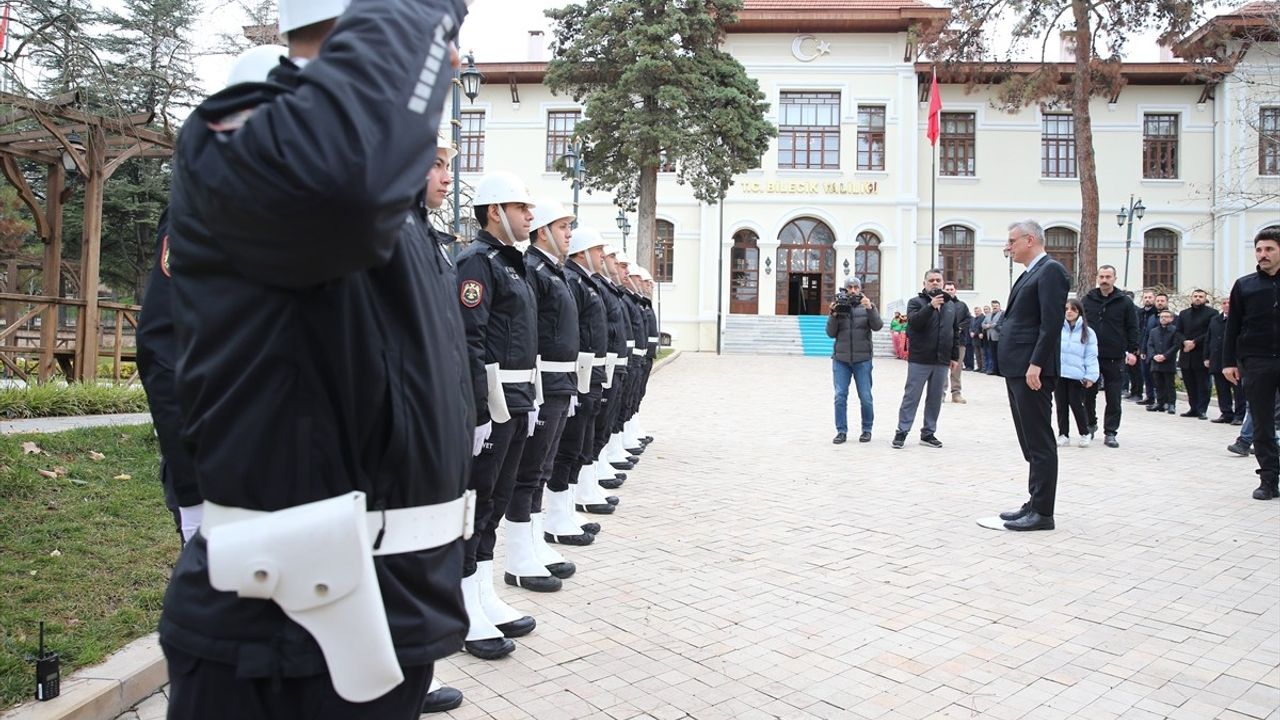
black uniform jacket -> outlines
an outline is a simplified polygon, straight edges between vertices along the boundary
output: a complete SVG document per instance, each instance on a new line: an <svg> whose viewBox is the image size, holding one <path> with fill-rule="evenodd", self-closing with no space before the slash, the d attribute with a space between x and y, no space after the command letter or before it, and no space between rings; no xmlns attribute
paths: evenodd
<svg viewBox="0 0 1280 720"><path fill-rule="evenodd" d="M595 358L601 359L606 356L609 346L609 328L606 315L607 311L601 288L597 283L597 278L575 262L571 260L565 264L565 277L577 303L578 321L579 353L593 353ZM593 366L591 377L592 385L601 385L605 380L604 366Z"/></svg>
<svg viewBox="0 0 1280 720"><path fill-rule="evenodd" d="M648 330L641 304L642 296L632 291L624 289L622 295L630 326L631 337L634 341L634 348L642 351L646 349ZM643 357L632 352L628 362L636 362Z"/></svg>
<svg viewBox="0 0 1280 720"><path fill-rule="evenodd" d="M641 297L641 304L645 316L647 337L646 338L646 357L650 359L656 359L660 340L660 331L656 314L653 305L652 300L646 297Z"/></svg>
<svg viewBox="0 0 1280 720"><path fill-rule="evenodd" d="M1280 358L1280 272L1270 276L1260 269L1236 280L1230 294L1230 310L1224 342L1223 367L1238 367L1240 359L1249 357L1270 358Z"/></svg>
<svg viewBox="0 0 1280 720"><path fill-rule="evenodd" d="M162 454L161 476L167 503L173 507L190 507L201 503L194 464L181 439L181 420L175 386L176 342L171 303L172 297L169 263L168 212L166 208L158 224L155 263L150 274L136 334L138 366Z"/></svg>
<svg viewBox="0 0 1280 720"><path fill-rule="evenodd" d="M609 336L608 351L616 354L619 359L619 363L615 370L619 369L625 372L629 358L630 350L626 345L628 341L633 340L629 315L623 305L622 292L615 284L602 276L598 275L594 278L601 291L601 295L605 302Z"/></svg>
<svg viewBox="0 0 1280 720"><path fill-rule="evenodd" d="M183 438L192 455L204 501L257 510L277 510L358 490L367 493L369 509L412 507L461 497L469 473L474 410L468 393L462 325L449 269L413 207L435 153L437 125L452 70L427 58L433 46L449 42L466 11L462 1L354 0L316 58L302 70L287 61L272 71L271 83L236 85L202 103L183 126L173 161L170 246L178 345L177 388L184 420ZM174 570L160 623L161 640L198 657L233 665L240 677L303 676L325 673L324 660L313 638L270 601L240 598L209 588L204 539L199 534L184 549ZM439 548L373 559L398 658L405 665L427 664L458 650L467 627L460 587L462 539ZM225 119L250 108L253 114L236 130ZM423 71L439 65L436 78Z"/></svg>
<svg viewBox="0 0 1280 720"><path fill-rule="evenodd" d="M1180 352L1179 365L1185 368L1192 367L1204 370L1203 361L1208 358L1206 353L1208 342L1209 325L1214 316L1219 314L1209 306L1205 305L1188 307L1179 313L1177 319L1177 327L1185 340L1191 340L1195 342L1195 346L1192 350Z"/></svg>
<svg viewBox="0 0 1280 720"><path fill-rule="evenodd" d="M534 290L529 281L522 254L518 248L503 243L482 229L476 239L457 257L458 299L461 305L471 368L473 392L479 425L489 421L487 378L484 365L496 363L504 370L529 370L535 367L538 350L538 306ZM535 389L532 382L502 383L508 411L513 414L532 412L535 404Z"/></svg>
<svg viewBox="0 0 1280 720"><path fill-rule="evenodd" d="M577 303L566 281L565 272L559 263L534 245L526 251L524 258L528 279L537 294L538 354L547 362L576 362L579 346L579 324ZM544 372L542 378L544 395L576 395L576 372Z"/></svg>

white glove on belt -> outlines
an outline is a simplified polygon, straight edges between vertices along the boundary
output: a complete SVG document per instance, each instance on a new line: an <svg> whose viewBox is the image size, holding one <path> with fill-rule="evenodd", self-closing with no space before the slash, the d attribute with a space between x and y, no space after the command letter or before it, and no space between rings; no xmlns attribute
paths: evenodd
<svg viewBox="0 0 1280 720"><path fill-rule="evenodd" d="M473 439L473 456L477 456L482 452L485 441L489 438L492 431L492 422L490 421L475 428Z"/></svg>
<svg viewBox="0 0 1280 720"><path fill-rule="evenodd" d="M577 395L570 395L570 402L567 417L574 417L576 413L576 410L579 404L579 400Z"/></svg>
<svg viewBox="0 0 1280 720"><path fill-rule="evenodd" d="M179 507L180 529L184 544L189 541L197 531L203 519L203 503L187 507Z"/></svg>
<svg viewBox="0 0 1280 720"><path fill-rule="evenodd" d="M528 420L528 427L527 436L532 438L537 428L537 423L539 416L539 408L535 405L534 409L529 413Z"/></svg>

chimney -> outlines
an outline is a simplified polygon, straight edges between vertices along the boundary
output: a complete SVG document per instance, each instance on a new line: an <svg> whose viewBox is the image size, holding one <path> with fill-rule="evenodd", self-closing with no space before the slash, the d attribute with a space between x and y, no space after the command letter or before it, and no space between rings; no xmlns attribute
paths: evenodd
<svg viewBox="0 0 1280 720"><path fill-rule="evenodd" d="M544 32L541 30L530 30L528 44L528 60L534 62L541 62L545 60L545 51Z"/></svg>

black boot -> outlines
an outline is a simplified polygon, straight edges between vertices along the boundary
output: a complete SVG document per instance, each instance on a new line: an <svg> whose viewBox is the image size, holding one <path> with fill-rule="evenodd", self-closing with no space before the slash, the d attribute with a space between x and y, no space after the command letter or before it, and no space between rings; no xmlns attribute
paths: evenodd
<svg viewBox="0 0 1280 720"><path fill-rule="evenodd" d="M1269 481L1262 480L1259 487L1253 491L1252 498L1259 500L1268 500L1280 497L1280 481L1274 480Z"/></svg>

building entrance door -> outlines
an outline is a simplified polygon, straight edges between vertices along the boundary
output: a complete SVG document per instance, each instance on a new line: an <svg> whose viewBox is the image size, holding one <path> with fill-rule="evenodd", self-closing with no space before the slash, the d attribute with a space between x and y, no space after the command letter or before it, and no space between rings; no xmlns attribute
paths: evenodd
<svg viewBox="0 0 1280 720"><path fill-rule="evenodd" d="M822 302L822 292L823 277L821 273L791 273L789 276L788 315L807 315L824 314L826 309Z"/></svg>
<svg viewBox="0 0 1280 720"><path fill-rule="evenodd" d="M775 315L821 315L827 313L827 304L834 295L836 287L834 235L827 225L814 218L802 217L787 223L779 235L780 244L777 251L776 265L777 277Z"/></svg>

